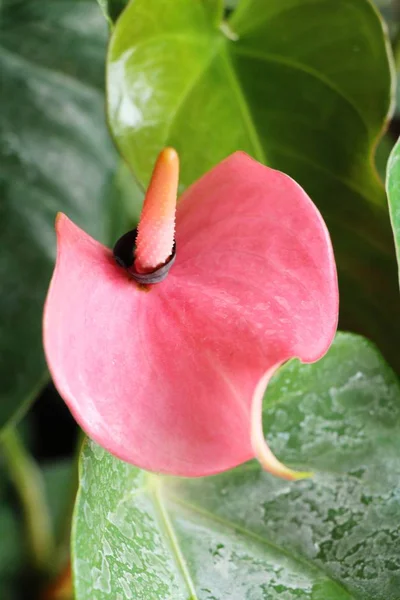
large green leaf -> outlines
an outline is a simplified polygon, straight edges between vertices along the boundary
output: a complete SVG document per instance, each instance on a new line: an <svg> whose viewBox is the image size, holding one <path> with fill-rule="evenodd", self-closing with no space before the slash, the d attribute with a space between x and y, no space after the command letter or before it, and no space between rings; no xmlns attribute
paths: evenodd
<svg viewBox="0 0 400 600"><path fill-rule="evenodd" d="M241 148L261 161L288 173L301 183L322 211L332 235L340 274L342 327L361 332L379 343L387 356L400 367L397 349L400 330L394 251L384 191L373 164L373 150L388 114L393 91L387 43L377 11L365 0L350 2L346 0L242 0L228 22L215 22L218 4L191 0L132 0L117 22L111 40L108 63L108 105L110 125L118 145L141 182L147 184L156 154L166 144L175 146L181 154L182 189L231 152Z"/></svg>
<svg viewBox="0 0 400 600"><path fill-rule="evenodd" d="M280 370L267 391L263 425L273 449L290 464L315 468L314 479L291 483L276 479L261 470L255 461L219 476L195 480L169 478L149 474L114 458L91 441L85 446L81 459L81 481L75 515L73 550L77 600L132 598L151 600L242 600L246 598L253 600L399 600L400 580L399 546L400 542L400 387L397 379L371 344L354 335L340 334L325 358L315 365L303 365L293 360Z"/></svg>
<svg viewBox="0 0 400 600"><path fill-rule="evenodd" d="M396 247L397 257L400 270L400 139L394 147L389 159L387 169L387 191L389 203L392 224Z"/></svg>
<svg viewBox="0 0 400 600"><path fill-rule="evenodd" d="M2 77L0 108L0 185L2 195L0 209L0 266L1 288L0 311L0 427L12 417L34 396L47 377L41 344L41 313L55 255L54 219L60 209L98 238L106 239L109 213L109 188L113 175L115 157L105 124L102 88L107 32L106 24L94 0L3 0L0 9L1 23L0 66Z"/></svg>

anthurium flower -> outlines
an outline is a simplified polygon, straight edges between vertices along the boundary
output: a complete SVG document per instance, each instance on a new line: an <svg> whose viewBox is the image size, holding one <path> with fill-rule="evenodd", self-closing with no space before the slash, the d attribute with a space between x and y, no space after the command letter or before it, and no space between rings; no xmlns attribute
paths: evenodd
<svg viewBox="0 0 400 600"><path fill-rule="evenodd" d="M112 252L85 233L62 214L57 219L58 255L44 314L44 344L49 368L60 393L85 433L116 456L147 470L185 476L202 476L218 473L257 456L266 470L289 479L303 476L282 465L268 448L263 435L261 420L262 398L270 377L282 363L296 356L304 362L314 362L327 351L336 330L338 310L337 278L330 238L320 214L302 188L285 174L264 166L240 152L233 154L188 188L175 209L178 180L178 156L173 149L165 149L158 158L137 231L122 237Z"/></svg>

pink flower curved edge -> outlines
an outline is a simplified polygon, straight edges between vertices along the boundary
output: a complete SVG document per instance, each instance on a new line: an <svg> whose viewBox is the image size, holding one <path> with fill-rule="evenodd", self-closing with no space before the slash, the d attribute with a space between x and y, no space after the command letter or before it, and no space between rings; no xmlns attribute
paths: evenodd
<svg viewBox="0 0 400 600"><path fill-rule="evenodd" d="M228 157L188 189L178 205L176 223L177 258L165 282L143 289L115 262L111 251L86 234L62 214L56 224L58 244L57 260L44 311L44 345L48 365L57 389L86 434L118 458L151 471L191 477L210 475L227 470L257 456L268 470L289 479L295 476L272 456L264 440L261 422L262 395L270 377L283 362L296 356L306 363L318 360L328 349L336 331L338 314L338 295L336 269L329 234L320 214L301 187L286 175L266 167L239 152Z"/></svg>

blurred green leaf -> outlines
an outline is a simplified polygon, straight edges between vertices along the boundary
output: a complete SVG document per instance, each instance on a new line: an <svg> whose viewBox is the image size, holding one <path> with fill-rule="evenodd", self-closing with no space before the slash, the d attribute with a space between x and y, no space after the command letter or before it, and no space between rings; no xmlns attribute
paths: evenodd
<svg viewBox="0 0 400 600"><path fill-rule="evenodd" d="M279 600L283 598L311 600L399 600L400 564L398 549L400 542L400 386L394 374L371 344L354 335L340 334L324 359L313 365L305 365L292 361L280 369L267 390L264 414L264 427L272 448L289 463L315 468L314 479L290 483L273 477L262 471L254 461L218 476L200 479L170 478L147 473L116 459L91 441L85 445L81 458L81 484L76 507L73 540L73 562L76 586L76 600L103 600L129 597L150 600L241 600L245 598Z"/></svg>
<svg viewBox="0 0 400 600"><path fill-rule="evenodd" d="M215 26L201 2L189 0L137 0L129 5L117 22L111 41L108 65L108 107L110 124L118 146L142 184L147 184L157 152L165 145L175 146L181 155L181 182L183 188L236 149L244 150L262 162L288 173L302 185L319 207L328 225L334 244L340 278L342 327L360 332L377 342L385 353L400 368L398 345L400 326L395 257L384 190L373 164L373 151L386 119L391 102L392 88L388 48L377 12L368 1L328 0L268 0L243 0L228 21Z"/></svg>
<svg viewBox="0 0 400 600"><path fill-rule="evenodd" d="M110 221L109 240L117 240L124 232L137 226L139 219L144 197L144 192L133 176L126 164L121 161L115 175L110 196L111 202L114 208L110 217Z"/></svg>
<svg viewBox="0 0 400 600"><path fill-rule="evenodd" d="M0 478L4 488L7 488L7 494L3 492L0 496L0 600L19 600L29 585L29 569L27 549L20 509L13 500L12 487L6 475L2 471ZM59 543L65 535L64 528L66 524L65 519L73 500L73 486L76 486L76 479L73 475L74 466L70 460L64 460L46 465L43 469L43 474L46 495L51 515L52 525ZM59 563L59 556L54 556L54 564L48 566L50 570Z"/></svg>
<svg viewBox="0 0 400 600"><path fill-rule="evenodd" d="M393 230L396 247L398 265L400 270L400 138L394 147L390 156L387 169L387 178L386 183Z"/></svg>
<svg viewBox="0 0 400 600"><path fill-rule="evenodd" d="M398 118L400 110L400 83L399 79L400 61L399 43L400 41L400 4L399 0L373 0L373 2L379 9L388 29L390 36L394 53L395 61L395 67L397 78L395 114Z"/></svg>
<svg viewBox="0 0 400 600"><path fill-rule="evenodd" d="M111 24L116 21L120 14L128 3L130 0L97 0L104 14Z"/></svg>
<svg viewBox="0 0 400 600"><path fill-rule="evenodd" d="M0 598L3 600L16 600L16 583L21 576L21 569L24 565L25 551L22 535L22 531L17 516L8 505L4 501L0 503Z"/></svg>
<svg viewBox="0 0 400 600"><path fill-rule="evenodd" d="M373 2L377 7L380 11L384 19L387 24L391 37L395 36L399 30L400 20L400 5L398 0L373 0Z"/></svg>
<svg viewBox="0 0 400 600"><path fill-rule="evenodd" d="M43 473L46 495L52 520L53 528L57 542L65 535L64 527L66 526L66 517L72 504L74 492L76 491L76 483L77 477L74 473L75 466L72 460L60 460L62 461L53 462L44 466Z"/></svg>
<svg viewBox="0 0 400 600"><path fill-rule="evenodd" d="M3 0L0 9L1 23L0 66L2 77L0 136L0 186L2 194L0 209L0 276L2 292L0 302L0 429L9 419L17 417L29 401L33 399L47 378L41 343L41 313L55 255L54 221L57 211L63 211L98 239L106 240L110 210L109 190L114 176L115 154L109 139L104 116L103 82L107 27L96 3L89 0Z"/></svg>
<svg viewBox="0 0 400 600"><path fill-rule="evenodd" d="M388 132L382 138L379 143L376 150L376 164L379 175L382 181L385 181L388 160L395 143L392 137Z"/></svg>
<svg viewBox="0 0 400 600"><path fill-rule="evenodd" d="M399 21L399 31L393 44L394 50L395 66L397 82L396 88L395 103L396 104L395 109L395 115L399 120L400 114L400 19Z"/></svg>

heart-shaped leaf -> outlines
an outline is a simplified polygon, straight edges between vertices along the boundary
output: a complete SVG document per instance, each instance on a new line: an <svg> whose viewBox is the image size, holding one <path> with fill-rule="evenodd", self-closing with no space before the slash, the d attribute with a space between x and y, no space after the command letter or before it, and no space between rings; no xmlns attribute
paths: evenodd
<svg viewBox="0 0 400 600"><path fill-rule="evenodd" d="M398 381L372 345L356 335L340 334L324 359L313 365L304 365L292 360L277 373L267 390L264 417L264 427L273 450L290 463L315 468L314 479L291 483L276 479L264 473L254 461L222 475L196 480L162 477L147 473L114 458L92 442L87 443L81 458L81 479L75 515L73 550L77 600L131 598L188 600L265 600L297 599L312 600L399 600L400 564L398 551L400 540L400 390Z"/></svg>
<svg viewBox="0 0 400 600"><path fill-rule="evenodd" d="M227 22L217 19L219 2L184 0L136 0L129 4L116 23L111 40L108 64L108 105L111 128L120 149L142 183L147 183L156 154L165 145L175 146L181 155L183 188L232 152L241 148L262 162L288 173L302 185L321 210L333 239L340 277L342 326L362 333L376 341L399 367L398 341L400 332L394 253L384 191L373 166L373 150L387 117L393 93L387 43L378 13L368 1L328 0L242 0Z"/></svg>
<svg viewBox="0 0 400 600"><path fill-rule="evenodd" d="M0 104L0 179L2 194L0 217L0 271L1 275L0 324L0 428L34 396L47 377L41 345L41 314L55 254L54 218L61 209L99 238L107 239L109 208L108 188L113 174L115 158L105 124L102 88L107 30L106 24L97 5L89 0L27 0L21 1L5 0L0 7L1 22L0 67L2 74L2 90Z"/></svg>

